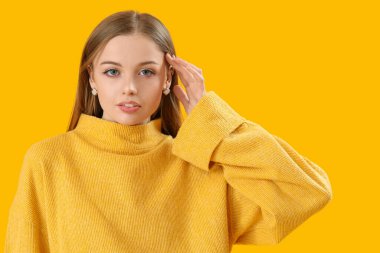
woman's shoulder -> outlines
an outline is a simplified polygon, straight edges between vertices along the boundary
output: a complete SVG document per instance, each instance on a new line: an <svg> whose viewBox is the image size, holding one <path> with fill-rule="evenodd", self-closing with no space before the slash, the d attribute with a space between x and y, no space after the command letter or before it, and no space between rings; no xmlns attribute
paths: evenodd
<svg viewBox="0 0 380 253"><path fill-rule="evenodd" d="M34 158L44 159L43 158L53 157L60 153L62 150L68 147L71 141L72 137L72 133L73 132L69 131L68 132L57 134L37 141L31 144L28 148L26 152L26 156Z"/></svg>

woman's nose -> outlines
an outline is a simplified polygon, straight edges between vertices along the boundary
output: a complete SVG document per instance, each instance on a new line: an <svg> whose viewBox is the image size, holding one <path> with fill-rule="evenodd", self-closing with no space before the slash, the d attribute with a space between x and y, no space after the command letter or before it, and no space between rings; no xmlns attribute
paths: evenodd
<svg viewBox="0 0 380 253"><path fill-rule="evenodd" d="M133 80L132 80L129 79L125 81L123 85L123 93L128 93L126 94L135 93L137 92L135 81Z"/></svg>

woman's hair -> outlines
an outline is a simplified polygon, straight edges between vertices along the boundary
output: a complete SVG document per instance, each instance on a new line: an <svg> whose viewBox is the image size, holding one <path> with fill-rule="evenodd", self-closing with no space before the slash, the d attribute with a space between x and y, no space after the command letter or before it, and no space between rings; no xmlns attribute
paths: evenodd
<svg viewBox="0 0 380 253"><path fill-rule="evenodd" d="M175 49L169 32L161 21L147 13L140 13L137 11L129 10L115 13L107 17L97 25L89 37L83 51L79 71L79 78L75 102L70 122L67 131L73 130L76 126L82 113L98 117L102 117L103 111L99 102L98 96L92 95L89 81L89 77L88 67L93 67L93 61L96 57L104 48L109 40L118 35L131 35L140 34L152 39L165 54L168 52L172 55L175 55ZM153 120L161 117L161 132L170 135L175 138L182 122L182 117L179 105L179 100L172 91L167 95L162 95L159 107L156 112L151 115L150 119ZM175 70L172 79L170 89L178 84L178 77Z"/></svg>

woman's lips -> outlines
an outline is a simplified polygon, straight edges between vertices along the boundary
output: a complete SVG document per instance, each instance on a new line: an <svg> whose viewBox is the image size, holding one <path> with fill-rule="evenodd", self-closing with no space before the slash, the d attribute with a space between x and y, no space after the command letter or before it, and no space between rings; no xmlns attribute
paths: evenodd
<svg viewBox="0 0 380 253"><path fill-rule="evenodd" d="M140 106L128 107L127 107L123 105L118 105L119 108L124 112L131 113L135 112L139 110Z"/></svg>

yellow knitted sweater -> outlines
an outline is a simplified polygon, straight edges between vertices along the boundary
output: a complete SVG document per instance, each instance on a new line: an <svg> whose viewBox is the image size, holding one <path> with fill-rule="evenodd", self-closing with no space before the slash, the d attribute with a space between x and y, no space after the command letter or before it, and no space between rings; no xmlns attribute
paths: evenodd
<svg viewBox="0 0 380 253"><path fill-rule="evenodd" d="M230 252L233 244L277 244L294 229L325 206L332 198L332 191L328 176L319 166L300 154L285 141L270 133L261 126L242 117L213 91L208 91L185 119L175 139L161 132L161 119L155 119L144 125L125 125L82 114L74 130L36 142L28 148L23 161L16 195L10 207L5 248L5 252L52 252L56 253L81 252L101 253L150 252L198 252L217 253Z"/></svg>

